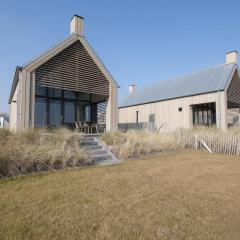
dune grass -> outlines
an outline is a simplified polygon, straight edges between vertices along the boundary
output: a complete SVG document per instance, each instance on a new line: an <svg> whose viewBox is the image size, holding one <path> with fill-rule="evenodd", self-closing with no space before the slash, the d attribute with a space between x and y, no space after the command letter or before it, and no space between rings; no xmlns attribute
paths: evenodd
<svg viewBox="0 0 240 240"><path fill-rule="evenodd" d="M174 239L181 240L192 239L196 240L209 239L229 239L234 240L240 239L240 158L194 151L188 151L175 154L170 154L138 161L128 161L119 165L100 167L94 167L78 170L64 171L0 181L0 238L5 240L24 239L59 240L64 239L107 239L111 240L126 239Z"/></svg>
<svg viewBox="0 0 240 240"><path fill-rule="evenodd" d="M240 131L238 127L233 127L226 130L222 130L215 127L199 127L201 126L190 129L179 129L173 132L168 133L152 132L144 130L130 130L127 132L108 132L102 135L102 140L107 144L114 154L123 159L134 159L138 158L142 156L146 156L165 153L169 153L183 150L188 149L195 149L195 136L198 136L199 139L203 139L206 143L213 151L217 153L226 154L239 155L236 150L240 141ZM198 148L201 148L202 150L206 150L203 145L198 143Z"/></svg>
<svg viewBox="0 0 240 240"><path fill-rule="evenodd" d="M51 131L42 129L34 129L24 132L11 134L8 130L0 129L0 178L11 177L24 174L68 168L80 167L85 164L88 158L86 153L83 148L79 145L80 135L66 129L56 129Z"/></svg>
<svg viewBox="0 0 240 240"><path fill-rule="evenodd" d="M157 132L141 131L131 130L125 133L121 132L110 132L103 134L102 139L111 149L115 155L116 154L119 158L127 159L136 158L146 155L151 155L157 153L167 153L175 151L184 149L184 145L177 136L176 133L164 134Z"/></svg>

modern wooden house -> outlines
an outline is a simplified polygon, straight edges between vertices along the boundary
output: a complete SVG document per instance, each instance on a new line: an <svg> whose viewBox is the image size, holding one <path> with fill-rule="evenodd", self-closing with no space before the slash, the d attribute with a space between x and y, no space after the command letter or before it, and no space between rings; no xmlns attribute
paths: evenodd
<svg viewBox="0 0 240 240"><path fill-rule="evenodd" d="M62 42L22 67L17 66L15 74L9 99L10 109L10 129L13 131L25 130L34 127L45 127L74 126L75 121L88 122L93 122L105 125L107 131L112 131L117 130L118 118L118 86L111 75L88 43L83 35L83 24L84 20L81 16L74 15L70 23L71 35Z"/></svg>
<svg viewBox="0 0 240 240"><path fill-rule="evenodd" d="M221 65L216 66L194 73L181 77L165 81L161 81L155 84L136 90L134 84L129 87L130 92L128 97L122 103L119 108L119 124L121 128L135 128L147 125L164 132L174 131L179 128L191 128L196 125L206 125L208 126L215 125L223 130L230 126L239 124L240 90L240 84L239 69L237 63L237 51L226 53L226 63Z"/></svg>

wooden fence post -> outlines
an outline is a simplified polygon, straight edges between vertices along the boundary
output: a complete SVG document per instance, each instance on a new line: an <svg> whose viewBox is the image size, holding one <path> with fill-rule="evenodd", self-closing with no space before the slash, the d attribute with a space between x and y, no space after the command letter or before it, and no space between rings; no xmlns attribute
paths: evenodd
<svg viewBox="0 0 240 240"><path fill-rule="evenodd" d="M195 148L197 151L198 147L198 141L196 133L195 135Z"/></svg>

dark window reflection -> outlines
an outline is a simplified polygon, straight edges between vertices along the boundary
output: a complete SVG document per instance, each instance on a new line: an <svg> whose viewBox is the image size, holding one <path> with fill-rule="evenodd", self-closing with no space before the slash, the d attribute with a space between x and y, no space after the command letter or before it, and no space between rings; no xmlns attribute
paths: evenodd
<svg viewBox="0 0 240 240"><path fill-rule="evenodd" d="M62 96L62 90L61 89L53 88L48 88L48 96L54 98L61 98Z"/></svg>
<svg viewBox="0 0 240 240"><path fill-rule="evenodd" d="M35 91L35 95L38 96L46 97L47 95L47 87L42 86L40 85L36 85Z"/></svg>
<svg viewBox="0 0 240 240"><path fill-rule="evenodd" d="M45 98L36 98L35 103L35 117L34 119L36 128L37 127L45 127L47 124L47 103Z"/></svg>
<svg viewBox="0 0 240 240"><path fill-rule="evenodd" d="M69 99L75 100L76 96L75 92L73 91L68 90L64 90L64 98Z"/></svg>
<svg viewBox="0 0 240 240"><path fill-rule="evenodd" d="M57 127L61 126L61 117L62 119L61 112L61 101L55 100L50 100L49 113L49 125L52 127Z"/></svg>
<svg viewBox="0 0 240 240"><path fill-rule="evenodd" d="M97 96L99 99L99 96L93 94L87 93L78 92L50 87L46 87L36 84L35 91L35 127L44 127L48 126L53 127L58 127L62 125L73 126L75 121L87 122L92 121L97 122L98 116L98 110L99 114L103 114L101 109L98 109L97 100ZM105 96L101 96L99 101L103 102ZM105 115L100 115L103 117Z"/></svg>
<svg viewBox="0 0 240 240"><path fill-rule="evenodd" d="M76 117L77 121L85 122L86 121L90 121L90 107L88 102L77 102L76 109Z"/></svg>
<svg viewBox="0 0 240 240"><path fill-rule="evenodd" d="M75 119L75 103L70 101L65 101L64 104L64 123L68 124L69 123L74 123Z"/></svg>
<svg viewBox="0 0 240 240"><path fill-rule="evenodd" d="M193 114L193 124L204 125L209 125L216 124L216 108L215 103L208 103L206 104L202 104L194 105L192 106Z"/></svg>

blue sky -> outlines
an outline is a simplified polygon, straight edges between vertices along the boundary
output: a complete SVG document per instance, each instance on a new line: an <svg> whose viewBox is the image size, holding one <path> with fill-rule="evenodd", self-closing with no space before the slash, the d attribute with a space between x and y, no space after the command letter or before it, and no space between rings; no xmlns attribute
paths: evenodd
<svg viewBox="0 0 240 240"><path fill-rule="evenodd" d="M84 34L88 41L102 60L121 87L119 91L119 101L127 94L128 85L135 83L137 88L147 84L192 72L207 67L225 62L225 52L232 50L240 50L240 0L217 1L213 0L189 1L134 0L123 0L119 1L101 0L86 0L64 0L60 1L44 0L34 1L0 0L0 108L0 112L8 112L9 108L7 103L16 65L22 65L43 51L54 45L69 35L69 25L72 15L77 14L85 17L85 25Z"/></svg>

